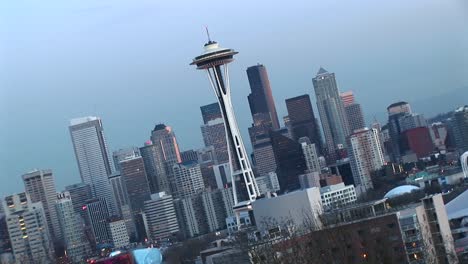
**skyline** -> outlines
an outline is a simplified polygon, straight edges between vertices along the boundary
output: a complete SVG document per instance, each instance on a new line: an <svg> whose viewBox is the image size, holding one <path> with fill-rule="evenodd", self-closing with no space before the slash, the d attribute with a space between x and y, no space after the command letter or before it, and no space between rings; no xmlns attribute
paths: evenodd
<svg viewBox="0 0 468 264"><path fill-rule="evenodd" d="M176 25L163 35L162 40L150 38L151 29L162 18L153 18L155 3L142 0L143 6L126 11L125 3L118 7L95 4L94 8L83 10L75 2L71 8L59 3L56 11L67 11L77 15L88 14L92 19L83 24L58 14L47 19L47 3L36 11L29 10L30 20L13 17L21 4L13 2L11 13L0 7L0 16L6 19L6 25L0 26L0 50L5 60L0 61L1 122L4 128L0 133L3 148L0 152L2 182L9 181L0 187L0 196L22 191L21 175L35 168L53 170L58 190L62 190L64 185L80 182L68 129L69 120L76 117L96 115L102 118L105 133L111 151L130 146L141 146L148 139L155 124L160 123L173 127L182 150L203 146L200 128L203 123L198 107L217 101L206 84L205 76L196 73L187 64L205 41L203 25L208 23L213 39L241 52L232 67L233 99L243 137L249 149L247 130L251 122L247 99L249 88L245 69L257 63L263 63L268 70L279 119L286 115L284 99L309 93L316 114L316 101L313 91L312 80L320 65L335 73L340 91L353 90L367 117L383 112L390 103L401 100L413 102L422 94L428 98L444 93L447 85L449 91L467 86L468 54L462 48L468 44L468 29L462 27L466 19L456 6L464 4L460 1L440 11L439 0L425 4L446 24L439 25L437 19L431 20L423 15L422 21L411 23L410 31L396 32L412 19L408 16L391 33L396 40L384 46L376 35L372 43L361 46L354 40L339 43L355 33L358 38L368 34L355 30L340 37L339 33L346 33L344 22L327 24L327 31L318 27L318 33L307 39L303 35L319 23L303 20L311 9L290 8L299 13L298 17L275 28L264 29L272 18L268 17L259 25L245 25L233 15L228 15L229 25L217 24L218 16L201 21L197 20L190 25ZM410 35L411 30L425 29L427 21L434 31L422 33L404 45L393 47L398 55L410 54L407 65L401 65L400 59L385 58L385 51L392 51L392 45L401 41L398 36ZM112 31L105 31L100 22L111 22L126 15L130 16L129 22L121 21L111 25ZM342 28L327 36L331 43L314 43L316 36ZM177 55L164 52L175 44L177 48ZM182 114L178 103L182 96L191 99L183 102ZM279 36L302 40L290 44ZM353 66L364 55L369 55L359 67ZM318 8L322 11L335 7L332 3ZM274 43L267 35L280 34ZM247 10L248 22L254 18L251 10ZM359 12L355 10L349 15L357 19ZM188 7L181 12L186 15L193 11ZM418 3L404 3L406 7L415 7ZM349 27L353 28L360 23L353 20ZM104 21L98 16L107 11ZM361 78L365 74L376 78L372 79ZM447 105L451 111L459 105ZM400 4L384 3L394 8ZM374 21L380 21L377 14L373 14ZM403 87L396 91L391 88L399 85ZM403 18L411 12L403 10ZM60 39L63 34L72 40ZM124 35L118 30L128 28ZM135 16L145 10L141 18ZM170 11L171 3L165 4ZM394 76L403 76L402 81ZM414 112L423 112L415 107ZM63 25L57 21L69 22ZM89 1L82 6L90 5Z"/></svg>

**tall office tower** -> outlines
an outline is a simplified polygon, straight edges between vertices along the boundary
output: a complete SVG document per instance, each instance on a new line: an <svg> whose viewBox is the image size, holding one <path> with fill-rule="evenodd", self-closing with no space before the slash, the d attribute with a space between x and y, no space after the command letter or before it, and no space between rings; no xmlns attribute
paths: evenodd
<svg viewBox="0 0 468 264"><path fill-rule="evenodd" d="M255 161L257 172L259 176L264 176L271 172L276 172L277 164L270 136L266 134L257 137L253 146Z"/></svg>
<svg viewBox="0 0 468 264"><path fill-rule="evenodd" d="M50 234L51 234L51 239L58 241L61 239L61 232L59 224L55 207L56 196L56 192L54 180L51 170L34 170L30 172L23 175L22 177L24 184L26 193L30 195L31 202L42 202L48 225Z"/></svg>
<svg viewBox="0 0 468 264"><path fill-rule="evenodd" d="M218 119L213 119L208 121L208 122L201 126L201 130L203 138L204 143L206 147L213 146L215 151L216 159L219 163L229 162L229 158L228 147L226 139L226 132L224 123L224 119L220 118L216 118Z"/></svg>
<svg viewBox="0 0 468 264"><path fill-rule="evenodd" d="M130 244L130 240L125 221L117 219L112 219L114 220L109 221L109 231L111 239L112 244L114 249L124 248Z"/></svg>
<svg viewBox="0 0 468 264"><path fill-rule="evenodd" d="M311 172L321 172L321 168L319 162L319 158L315 144L311 143L308 137L302 137L297 141L301 144L308 171Z"/></svg>
<svg viewBox="0 0 468 264"><path fill-rule="evenodd" d="M69 129L79 170L82 181L83 182L90 185L93 197L106 199L107 204L111 214L115 214L116 212L115 201L112 192L108 177L112 172L112 161L108 151L107 144L104 136L102 123L100 117L84 117L71 120Z"/></svg>
<svg viewBox="0 0 468 264"><path fill-rule="evenodd" d="M121 176L125 183L126 188L131 209L134 214L141 212L143 208L143 202L150 199L150 191L146 173L142 157L136 155L132 157L131 156L124 160L120 161L121 172Z"/></svg>
<svg viewBox="0 0 468 264"><path fill-rule="evenodd" d="M338 150L345 148L346 150L346 137L350 134L349 127L344 108L343 103L339 95L339 94L334 73L330 73L324 69L320 68L315 78L313 78L313 84L317 101L317 105L325 138L325 143L327 150L329 162L333 162L337 159L341 158Z"/></svg>
<svg viewBox="0 0 468 264"><path fill-rule="evenodd" d="M348 91L340 93L340 97L344 105L344 107L348 106L355 103L354 93L351 91Z"/></svg>
<svg viewBox="0 0 468 264"><path fill-rule="evenodd" d="M401 102L394 103L387 107L388 117L388 129L390 140L388 147L388 151L393 162L399 162L401 158L402 153L402 142L400 134L402 133L399 120L401 117L412 113L410 105L406 102Z"/></svg>
<svg viewBox="0 0 468 264"><path fill-rule="evenodd" d="M176 183L176 188L173 194L175 198L181 198L188 197L195 194L203 191L205 187L204 184L200 166L197 162L188 162L184 163L173 164L173 172L174 180L177 184Z"/></svg>
<svg viewBox="0 0 468 264"><path fill-rule="evenodd" d="M308 137L311 143L315 144L319 152L321 152L321 138L318 126L316 123L316 121L313 110L309 95L305 94L297 97L286 99L286 103L291 130L292 135L293 139L297 141L303 137Z"/></svg>
<svg viewBox="0 0 468 264"><path fill-rule="evenodd" d="M82 206L85 205L88 200L92 199L91 185L83 183L78 183L76 184L70 185L65 187L65 189L70 195L73 202L73 207L75 212L84 217L83 213Z"/></svg>
<svg viewBox="0 0 468 264"><path fill-rule="evenodd" d="M46 217L41 202L33 203L26 192L7 196L2 201L6 216L6 220L13 253L16 263L24 263L28 264L43 263L55 263L54 258L54 253L49 231L46 222Z"/></svg>
<svg viewBox="0 0 468 264"><path fill-rule="evenodd" d="M281 191L282 192L289 192L300 189L299 175L303 174L307 169L306 163L301 144L283 135L288 132L284 128L282 130L272 131L270 135L277 166L277 170L276 171Z"/></svg>
<svg viewBox="0 0 468 264"><path fill-rule="evenodd" d="M85 222L87 226L90 230L92 235L94 246L98 247L107 245L111 243L111 238L108 227L108 220L110 216L108 212L107 204L105 199L101 198L102 199L93 199L88 201L82 208L85 213Z"/></svg>
<svg viewBox="0 0 468 264"><path fill-rule="evenodd" d="M213 103L211 104L205 105L200 107L201 112L204 124L207 124L209 121L214 120L220 118L222 118L222 115L221 110L218 103Z"/></svg>
<svg viewBox="0 0 468 264"><path fill-rule="evenodd" d="M192 65L196 65L198 70L206 70L212 87L217 97L224 121L226 130L226 136L229 150L236 153L233 155L228 151L230 157L232 174L235 179L233 186L234 188L234 199L236 202L241 201L254 201L259 193L245 147L238 127L231 100L230 91L230 83L227 64L233 61L233 56L238 53L231 49L221 48L217 42L209 40L204 46L204 52L200 55L193 59Z"/></svg>
<svg viewBox="0 0 468 264"><path fill-rule="evenodd" d="M62 234L67 256L72 263L78 263L86 259L87 256L90 251L90 246L84 234L83 224L80 216L74 210L72 199L69 192L63 192L57 194L57 199L55 205Z"/></svg>
<svg viewBox="0 0 468 264"><path fill-rule="evenodd" d="M130 204L127 190L126 186L125 179L123 179L121 171L117 171L111 175L110 174L109 179L113 193L114 196L116 201L116 206L119 212L119 215L122 215L122 207L125 206L130 206Z"/></svg>
<svg viewBox="0 0 468 264"><path fill-rule="evenodd" d="M202 202L202 199L200 199L200 195L193 195L193 196L182 198L184 199L177 199L175 203L176 207L178 207L179 214L178 218L181 226L184 233L185 237L194 237L200 235L207 234L209 229L207 221Z"/></svg>
<svg viewBox="0 0 468 264"><path fill-rule="evenodd" d="M159 192L160 188L168 187L168 182L163 153L161 153L160 148L156 145L150 141L146 141L144 146L140 148L140 152L142 157L144 161L145 169L146 170L151 193L155 193Z"/></svg>
<svg viewBox="0 0 468 264"><path fill-rule="evenodd" d="M456 108L453 118L452 122L453 126L453 130L455 141L456 147L462 152L468 151L468 104L457 109Z"/></svg>
<svg viewBox="0 0 468 264"><path fill-rule="evenodd" d="M356 187L356 191L360 194L364 193L368 190L373 188L371 177L372 172L379 169L384 165L384 160L380 145L377 129L366 129L358 130L349 137L349 146L351 167L355 185Z"/></svg>
<svg viewBox="0 0 468 264"><path fill-rule="evenodd" d="M280 127L270 84L268 76L267 71L264 65L259 64L254 66L247 68L247 74L250 86L251 92L248 96L248 99L251 111L252 116L261 116L267 122L271 122L273 129L279 129Z"/></svg>
<svg viewBox="0 0 468 264"><path fill-rule="evenodd" d="M156 183L158 187L158 192L165 191L170 192L174 190L175 186L174 187L175 182L171 180L172 170L173 165L181 162L181 160L179 148L175 134L172 129L172 128L163 124L157 124L151 134L151 139L152 143L156 146L155 150L155 154L156 160L155 160L157 176Z"/></svg>
<svg viewBox="0 0 468 264"><path fill-rule="evenodd" d="M412 113L410 114L406 114L400 117L398 121L400 126L400 132L402 133L408 130L420 127L428 127L427 122L423 115L419 114Z"/></svg>
<svg viewBox="0 0 468 264"><path fill-rule="evenodd" d="M214 167L219 163L217 162L213 145L209 147L205 147L197 150L198 158L198 162L200 165L200 167L202 175L205 188L210 189L215 189L217 188L215 176L214 171Z"/></svg>
<svg viewBox="0 0 468 264"><path fill-rule="evenodd" d="M180 153L182 162L186 162L191 161L198 162L198 152L195 150L191 149L189 150L183 151Z"/></svg>
<svg viewBox="0 0 468 264"><path fill-rule="evenodd" d="M130 237L133 242L136 238L137 233L134 218L134 214L130 206L130 202L129 195L127 191L126 179L121 174L123 173L118 171L109 176L109 180L111 184L114 196L116 200L116 205L119 211L119 215L121 216L121 219L125 221L127 230Z"/></svg>
<svg viewBox="0 0 468 264"><path fill-rule="evenodd" d="M146 216L147 225L148 225L149 238L154 241L158 241L165 240L174 236L179 232L179 227L175 209L173 200L172 196L162 192L160 193L152 194L151 199L144 202L144 212Z"/></svg>
<svg viewBox="0 0 468 264"><path fill-rule="evenodd" d="M115 169L115 171L120 171L120 161L127 159L128 157L132 157L137 156L137 157L141 156L140 151L141 150L137 147L130 147L128 148L120 149L116 151L114 151L112 155Z"/></svg>
<svg viewBox="0 0 468 264"><path fill-rule="evenodd" d="M352 133L356 130L361 129L365 127L365 123L362 108L360 104L356 102L355 103L354 95L352 91L348 91L346 92L340 93L341 100L343 101L345 111L347 120L348 120L349 129L350 133Z"/></svg>
<svg viewBox="0 0 468 264"><path fill-rule="evenodd" d="M213 232L224 229L226 224L225 220L227 216L225 209L225 205L223 199L222 192L219 190L213 190L215 191L201 193L200 195L202 200L203 207L206 217L209 232Z"/></svg>

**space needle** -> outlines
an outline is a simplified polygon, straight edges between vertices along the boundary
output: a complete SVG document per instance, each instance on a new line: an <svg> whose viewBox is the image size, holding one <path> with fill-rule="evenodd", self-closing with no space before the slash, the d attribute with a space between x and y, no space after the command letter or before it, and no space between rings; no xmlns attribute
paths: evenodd
<svg viewBox="0 0 468 264"><path fill-rule="evenodd" d="M230 82L229 77L228 64L234 60L233 56L238 53L232 49L223 48L216 42L211 40L207 31L208 37L208 41L204 46L204 50L202 54L194 58L190 65L196 65L198 70L205 70L211 85L219 103L225 125L227 143L230 162L231 174L231 180L233 188L234 200L235 203L234 212L244 210L259 196L259 191L251 166L237 123L230 95Z"/></svg>

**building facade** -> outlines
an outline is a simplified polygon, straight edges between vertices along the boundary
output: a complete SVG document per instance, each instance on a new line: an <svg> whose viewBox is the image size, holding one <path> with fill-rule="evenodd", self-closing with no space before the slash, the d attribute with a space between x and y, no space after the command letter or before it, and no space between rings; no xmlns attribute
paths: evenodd
<svg viewBox="0 0 468 264"><path fill-rule="evenodd" d="M148 227L149 236L152 240L157 241L165 240L170 238L175 235L179 232L179 228L178 221L176 213L172 196L162 192L161 193L153 194L151 195L151 199L144 202L144 211Z"/></svg>
<svg viewBox="0 0 468 264"><path fill-rule="evenodd" d="M84 234L83 221L79 214L75 212L72 200L70 193L65 191L57 194L57 199L55 205L61 230L63 237L64 244L67 254L68 259L73 263L78 263L86 259L86 258L90 253L90 245Z"/></svg>
<svg viewBox="0 0 468 264"><path fill-rule="evenodd" d="M12 249L16 263L24 263L29 264L42 263L46 264L51 263L55 263L54 258L54 251L51 236L47 225L47 221L43 207L41 202L33 203L26 192L7 196L2 201L6 216L6 221Z"/></svg>
<svg viewBox="0 0 468 264"><path fill-rule="evenodd" d="M109 207L111 214L115 214L117 212L114 199L108 177L112 172L112 159L109 153L106 140L105 141L104 132L101 119L98 117L84 117L70 120L69 130L82 182L88 184L91 188L91 192L94 198L104 198Z"/></svg>
<svg viewBox="0 0 468 264"><path fill-rule="evenodd" d="M106 200L101 198L102 199L96 199L90 200L84 205L82 209L85 214L85 222L87 226L91 232L94 245L93 246L97 247L110 246L112 242L111 237L109 232L108 223L110 216L108 212L108 208L106 202Z"/></svg>
<svg viewBox="0 0 468 264"><path fill-rule="evenodd" d="M115 220L109 222L109 231L111 239L112 244L114 249L124 248L130 244L130 241L125 221L123 220Z"/></svg>
<svg viewBox="0 0 468 264"><path fill-rule="evenodd" d="M349 127L344 108L343 103L340 97L334 73L330 73L324 69L320 68L315 78L313 78L313 84L317 102L317 106L319 113L325 138L325 145L327 149L328 159L329 161L333 162L337 159L340 158L337 151L341 149L346 149L346 137L350 134Z"/></svg>
<svg viewBox="0 0 468 264"><path fill-rule="evenodd" d="M61 232L58 220L55 206L56 196L56 190L53 175L51 170L35 170L25 174L22 177L24 184L26 193L28 193L32 203L41 202L46 216L47 222L51 236L51 239L56 240L61 240Z"/></svg>
<svg viewBox="0 0 468 264"><path fill-rule="evenodd" d="M266 117L270 120L272 129L279 129L280 127L275 105L269 80L266 68L264 65L259 64L254 66L247 68L247 74L251 91L248 97L250 107L252 116L259 114L267 114Z"/></svg>
<svg viewBox="0 0 468 264"><path fill-rule="evenodd" d="M121 176L125 184L126 189L131 210L134 214L142 211L144 202L145 201L150 199L150 191L143 159L142 157L134 155L135 156L129 156L125 159L120 161L121 172Z"/></svg>
<svg viewBox="0 0 468 264"><path fill-rule="evenodd" d="M286 105L288 113L289 120L289 124L291 129L292 138L297 141L303 137L307 137L311 142L317 146L317 149L320 153L322 149L322 142L320 133L313 110L309 95L305 94L297 97L286 99Z"/></svg>
<svg viewBox="0 0 468 264"><path fill-rule="evenodd" d="M227 143L226 138L226 132L223 118L218 118L216 119L212 119L208 121L208 122L201 126L201 131L204 143L206 147L213 146L216 157L217 162L222 163L229 162L229 156Z"/></svg>
<svg viewBox="0 0 468 264"><path fill-rule="evenodd" d="M331 185L320 188L322 204L324 208L338 208L346 205L356 203L357 199L355 188L353 185L347 185L346 187L344 183L338 183L340 184Z"/></svg>
<svg viewBox="0 0 468 264"><path fill-rule="evenodd" d="M384 164L384 160L380 144L377 130L365 128L357 131L350 136L349 139L350 162L355 185L359 196L360 195L368 190L373 188L371 176L374 171L380 169Z"/></svg>
<svg viewBox="0 0 468 264"><path fill-rule="evenodd" d="M173 165L173 170L174 180L176 184L175 190L177 190L172 194L177 198L182 198L191 196L200 192L205 188L201 171L200 164L193 162L189 162L187 163L181 163Z"/></svg>

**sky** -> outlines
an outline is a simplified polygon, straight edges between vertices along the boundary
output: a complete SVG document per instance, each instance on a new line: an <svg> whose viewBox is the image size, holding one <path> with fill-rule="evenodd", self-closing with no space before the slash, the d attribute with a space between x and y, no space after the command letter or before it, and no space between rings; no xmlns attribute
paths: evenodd
<svg viewBox="0 0 468 264"><path fill-rule="evenodd" d="M350 1L341 0L239 1L75 0L66 1L55 0L20 0L0 2L0 196L23 191L21 175L35 168L53 170L58 191L80 180L68 129L69 119L93 114L102 118L106 137L111 150L132 146L141 146L149 137L154 125L161 122L173 127L182 150L202 147L200 106L216 101L205 75L189 65L192 58L200 54L206 41L205 26L209 27L211 37L222 45L240 51L230 68L232 96L240 127L248 144L247 129L251 122L247 99L249 88L245 69L260 62L267 67L279 117L286 115L284 99L308 93L316 104L311 80L321 66L335 73L340 91L353 90L357 99L362 105L368 121L375 115L383 122L386 106L403 99L421 107L415 110L428 115L451 110L461 104L468 104L468 2L464 0L405 0L383 1L366 0Z"/></svg>

